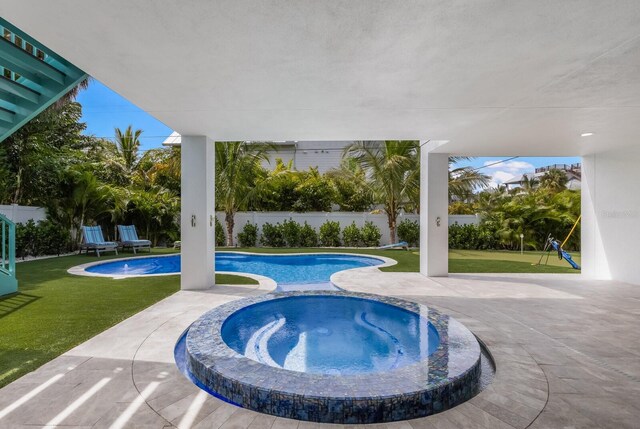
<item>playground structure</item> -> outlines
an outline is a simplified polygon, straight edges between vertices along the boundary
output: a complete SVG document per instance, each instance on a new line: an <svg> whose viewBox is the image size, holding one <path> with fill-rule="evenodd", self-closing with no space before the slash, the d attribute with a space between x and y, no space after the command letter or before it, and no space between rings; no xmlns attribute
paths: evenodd
<svg viewBox="0 0 640 429"><path fill-rule="evenodd" d="M400 248L405 250L409 250L409 246L407 242L406 241L402 241L402 242L395 243L383 246L378 247L379 250L394 249Z"/></svg>

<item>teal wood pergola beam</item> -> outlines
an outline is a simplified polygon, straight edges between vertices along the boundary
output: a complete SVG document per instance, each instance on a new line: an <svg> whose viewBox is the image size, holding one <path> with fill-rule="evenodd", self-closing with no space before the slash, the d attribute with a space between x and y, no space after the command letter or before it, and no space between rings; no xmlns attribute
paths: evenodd
<svg viewBox="0 0 640 429"><path fill-rule="evenodd" d="M0 142L4 141L9 136L23 126L23 125L46 109L68 92L89 76L85 73L82 73L79 77L75 79L68 84L64 86L61 92L56 97L52 97L35 109L29 115L25 116L20 115L16 120L13 126L9 128L0 135Z"/></svg>
<svg viewBox="0 0 640 429"><path fill-rule="evenodd" d="M26 77L25 70L32 74L38 74L43 75L61 85L65 84L65 79L66 75L52 66L21 49L4 38L0 38L0 58L7 59L7 62L18 66L23 69L23 74L18 70L11 70L13 71L22 74ZM11 69L11 65L7 64L7 68Z"/></svg>
<svg viewBox="0 0 640 429"><path fill-rule="evenodd" d="M3 108L0 108L0 121L7 122L5 123L13 124L16 118L16 114L13 112Z"/></svg>
<svg viewBox="0 0 640 429"><path fill-rule="evenodd" d="M40 94L16 82L6 78L0 76L0 91L8 94L16 96L36 104L40 103Z"/></svg>
<svg viewBox="0 0 640 429"><path fill-rule="evenodd" d="M13 33L18 35L25 41L29 43L36 48L44 52L48 57L48 61L53 61L52 67L61 71L70 76L78 68L71 63L58 55L47 47L2 18L0 18L0 25L8 29Z"/></svg>

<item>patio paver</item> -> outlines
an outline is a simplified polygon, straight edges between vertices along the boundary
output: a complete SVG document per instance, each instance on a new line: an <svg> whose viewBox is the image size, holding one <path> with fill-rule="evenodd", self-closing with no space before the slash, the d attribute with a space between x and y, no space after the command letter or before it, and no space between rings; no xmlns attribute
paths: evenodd
<svg viewBox="0 0 640 429"><path fill-rule="evenodd" d="M640 332L637 328L640 315L640 288L619 282L587 281L576 275L453 275L447 278L427 279L415 273L381 273L375 267L334 274L333 281L343 288L355 291L397 296L430 305L455 317L485 341L498 364L494 383L473 399L451 410L421 419L370 426L377 429L488 428L636 427L640 414ZM119 324L0 390L0 428L31 427L55 423L70 427L131 428L303 429L344 427L283 419L238 408L203 393L180 374L173 361L174 342L187 326L210 308L229 301L266 292L266 287L219 286L207 292L179 292Z"/></svg>

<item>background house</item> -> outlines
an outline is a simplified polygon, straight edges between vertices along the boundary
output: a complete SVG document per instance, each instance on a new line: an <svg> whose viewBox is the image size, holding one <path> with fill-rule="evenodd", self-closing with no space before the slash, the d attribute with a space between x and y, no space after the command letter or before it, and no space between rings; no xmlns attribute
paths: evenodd
<svg viewBox="0 0 640 429"><path fill-rule="evenodd" d="M547 172L554 169L564 171L568 180L566 185L567 189L577 190L581 188L581 180L582 176L581 171L581 166L580 162L575 164L555 164L543 167L536 168L534 172L526 173L515 177L503 183L509 191L522 186L525 181L534 178L538 180Z"/></svg>

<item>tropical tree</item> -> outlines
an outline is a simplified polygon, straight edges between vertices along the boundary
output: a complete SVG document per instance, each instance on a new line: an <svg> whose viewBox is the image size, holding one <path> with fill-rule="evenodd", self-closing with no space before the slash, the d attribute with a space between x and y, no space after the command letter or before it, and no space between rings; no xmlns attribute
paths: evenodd
<svg viewBox="0 0 640 429"><path fill-rule="evenodd" d="M68 102L56 108L50 107L6 139L0 146L0 182L3 186L0 190L0 196L3 203L10 203L32 205L46 205L49 199L56 195L62 178L62 173L72 165L82 161L90 138L81 134L87 126L79 121L82 115L81 105L74 102Z"/></svg>
<svg viewBox="0 0 640 429"><path fill-rule="evenodd" d="M79 244L81 227L92 223L107 210L106 202L108 197L107 190L90 171L85 170L82 165L68 168L63 174L64 177L60 184L60 193L57 198L49 200L47 211L49 217L59 224L64 225L71 233L73 248Z"/></svg>
<svg viewBox="0 0 640 429"><path fill-rule="evenodd" d="M357 212L370 210L373 205L373 196L370 188L368 185L366 175L364 171L361 167L354 159L348 158L342 160L340 167L330 170L325 175L333 182L335 190L335 200L341 211L352 211Z"/></svg>
<svg viewBox="0 0 640 429"><path fill-rule="evenodd" d="M115 127L115 133L116 141L115 150L122 170L129 181L133 180L133 176L137 168L139 159L140 137L142 133L142 130L138 129L134 131L131 125L129 125L124 132L119 128Z"/></svg>
<svg viewBox="0 0 640 429"><path fill-rule="evenodd" d="M256 194L254 200L250 204L252 208L262 211L291 211L298 198L298 194L296 190L301 182L299 172L293 169L293 162L291 159L288 163L284 163L282 159L276 158L276 164L272 170L263 172L264 176L260 182L260 186L256 190Z"/></svg>
<svg viewBox="0 0 640 429"><path fill-rule="evenodd" d="M461 167L454 167L457 162L469 160L471 158L458 156L449 157L449 178L448 182L449 196L449 202L457 201L470 202L478 190L486 188L490 182L490 177L469 166Z"/></svg>
<svg viewBox="0 0 640 429"><path fill-rule="evenodd" d="M145 181L146 186L159 186L171 190L174 194L179 195L181 191L181 152L179 147L153 149L146 152L139 162L139 168Z"/></svg>
<svg viewBox="0 0 640 429"><path fill-rule="evenodd" d="M215 157L216 171L215 175L216 193L216 203L220 205L225 213L225 220L227 232L227 246L233 246L233 232L235 224L235 213L239 210L247 207L250 200L255 197L256 193L257 182L262 175L261 163L269 160L267 152L271 145L260 143L253 143L242 141L232 142L215 142Z"/></svg>
<svg viewBox="0 0 640 429"><path fill-rule="evenodd" d="M526 193L531 193L535 191L539 184L539 180L534 176L530 176L525 174L522 178L521 186L519 188L515 188L514 192L517 193L525 192Z"/></svg>
<svg viewBox="0 0 640 429"><path fill-rule="evenodd" d="M127 216L134 224L139 225L142 232L145 238L151 240L155 247L160 238L164 237L173 240L177 237L172 233L177 230L176 223L178 216L180 204L178 198L168 190L159 187L148 189L134 189L131 193L128 207Z"/></svg>
<svg viewBox="0 0 640 429"><path fill-rule="evenodd" d="M387 216L389 229L392 242L396 241L397 218L401 210L408 200L407 194L409 186L412 182L408 180L417 167L419 146L418 141L385 141L381 142L367 141L357 141L348 146L343 153L343 157L351 157L356 161L365 173L375 202L382 205Z"/></svg>
<svg viewBox="0 0 640 429"><path fill-rule="evenodd" d="M565 189L567 184L568 180L567 174L563 171L558 169L550 169L541 176L540 179L539 186L547 189L555 193L559 192Z"/></svg>

